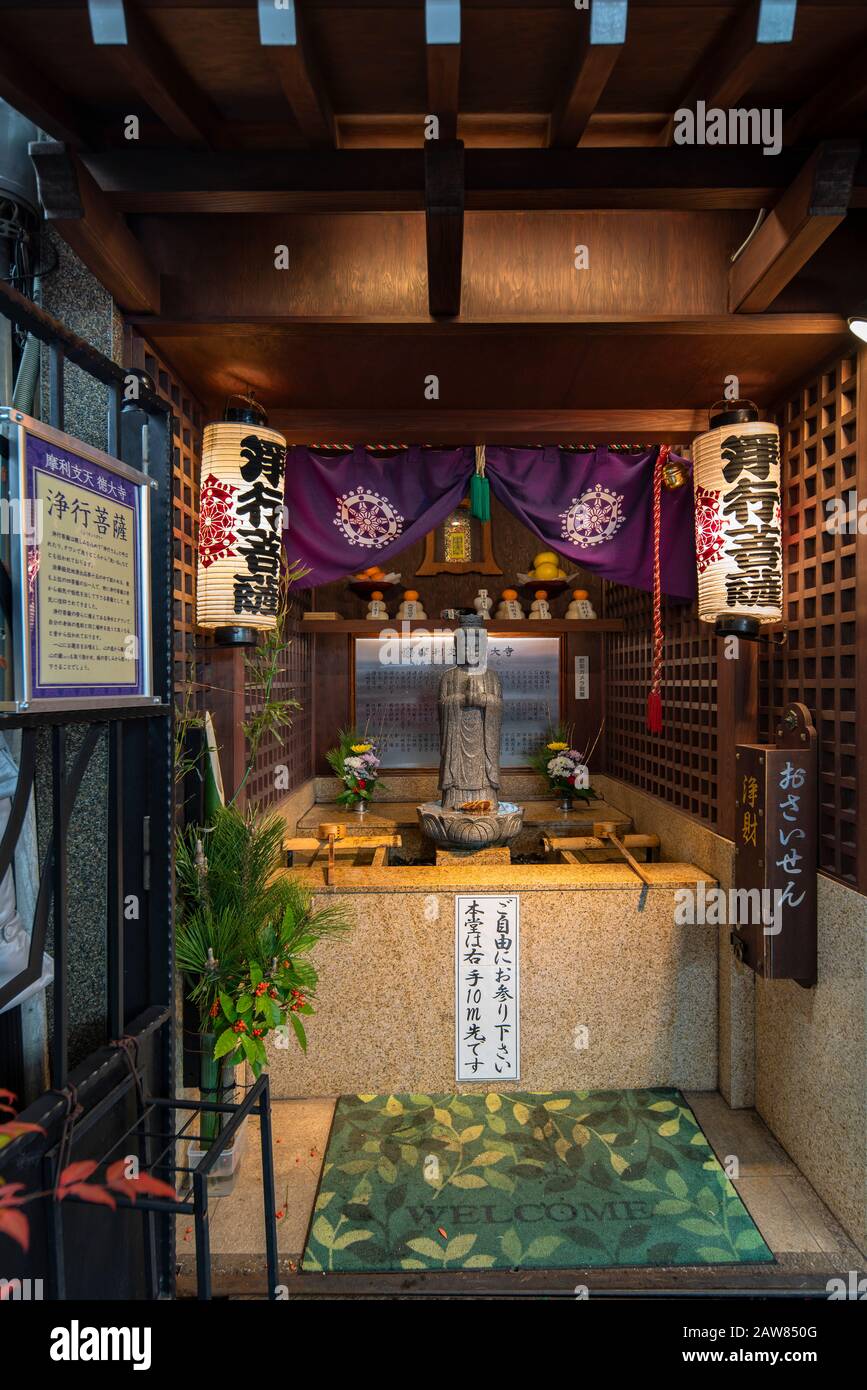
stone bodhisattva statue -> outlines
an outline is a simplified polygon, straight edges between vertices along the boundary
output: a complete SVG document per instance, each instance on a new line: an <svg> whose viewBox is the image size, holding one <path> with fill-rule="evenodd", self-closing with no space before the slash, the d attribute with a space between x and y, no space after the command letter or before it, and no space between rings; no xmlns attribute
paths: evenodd
<svg viewBox="0 0 867 1390"><path fill-rule="evenodd" d="M500 802L500 743L503 712L502 690L499 675L467 660L467 655L474 656L473 640L476 635L485 642L484 614L458 609L461 628L470 630L458 634L458 664L446 670L440 680L438 701L441 757L439 781L440 801L423 803L417 809L421 831L440 848L468 855L490 847L504 847L522 831L523 809L515 804Z"/></svg>
<svg viewBox="0 0 867 1390"><path fill-rule="evenodd" d="M441 752L440 776L441 804L444 809L453 810L468 802L489 801L494 812L499 802L500 772L500 744L502 717L502 690L499 676L491 670L479 671L464 660L460 664L445 671L440 681L438 702ZM462 626L473 627L478 621L474 614L470 620L463 619Z"/></svg>

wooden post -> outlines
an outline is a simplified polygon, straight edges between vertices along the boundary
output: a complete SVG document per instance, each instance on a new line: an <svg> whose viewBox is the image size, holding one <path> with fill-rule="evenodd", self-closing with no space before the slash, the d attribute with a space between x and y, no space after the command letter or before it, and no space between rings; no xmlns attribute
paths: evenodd
<svg viewBox="0 0 867 1390"><path fill-rule="evenodd" d="M754 743L759 741L758 720L758 650L755 643L728 637L717 640L717 733L718 795L717 834L734 840L736 787L735 748L738 743Z"/></svg>
<svg viewBox="0 0 867 1390"><path fill-rule="evenodd" d="M211 713L219 753L223 782L227 801L231 799L242 782L246 766L246 741L243 730L245 718L245 671L243 650L238 648L222 648L216 646L207 650L202 659L202 680L205 686L204 705ZM241 811L246 807L246 783L237 796L235 803Z"/></svg>
<svg viewBox="0 0 867 1390"><path fill-rule="evenodd" d="M562 700L563 723L573 727L573 743L576 748L582 748L594 740L604 714L604 637L601 632L567 632L563 645ZM576 699L576 662L578 657L586 657L588 665L586 698ZM594 769L599 773L606 767L603 735L593 754Z"/></svg>
<svg viewBox="0 0 867 1390"><path fill-rule="evenodd" d="M314 638L314 676L316 684L314 703L314 776L328 776L333 775L325 757L326 752L336 744L338 731L349 726L353 716L353 650L354 638L352 634L337 633L332 634L317 634Z"/></svg>

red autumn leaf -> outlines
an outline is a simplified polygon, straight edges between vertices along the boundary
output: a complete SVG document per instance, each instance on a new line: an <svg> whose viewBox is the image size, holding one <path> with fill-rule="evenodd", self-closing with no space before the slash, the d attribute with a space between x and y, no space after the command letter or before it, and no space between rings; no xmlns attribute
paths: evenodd
<svg viewBox="0 0 867 1390"><path fill-rule="evenodd" d="M69 1195L73 1195L86 1202L107 1205L112 1209L116 1209L116 1203L114 1197L104 1188L98 1185L79 1182L74 1182L64 1185L59 1194L61 1200Z"/></svg>
<svg viewBox="0 0 867 1390"><path fill-rule="evenodd" d="M61 1172L58 1183L58 1188L64 1188L71 1184L82 1182L92 1175L96 1170L98 1166L97 1162L92 1160L82 1160L70 1164Z"/></svg>
<svg viewBox="0 0 867 1390"><path fill-rule="evenodd" d="M35 1132L45 1134L45 1129L37 1124L13 1120L0 1124L0 1135L6 1134L11 1138L15 1138L22 1134L30 1132Z"/></svg>
<svg viewBox="0 0 867 1390"><path fill-rule="evenodd" d="M21 1212L10 1209L2 1209L0 1213L0 1232L7 1235L18 1243L26 1253L29 1248L29 1225L27 1217Z"/></svg>
<svg viewBox="0 0 867 1390"><path fill-rule="evenodd" d="M0 1111L10 1115L14 1115L17 1113L15 1107L11 1105L0 1102Z"/></svg>
<svg viewBox="0 0 867 1390"><path fill-rule="evenodd" d="M0 1088L0 1099L9 1103L14 1102L17 1098L16 1094L5 1088Z"/></svg>
<svg viewBox="0 0 867 1390"><path fill-rule="evenodd" d="M0 1184L0 1207L9 1207L17 1205L22 1199L18 1195L19 1192L25 1192L24 1183L16 1182Z"/></svg>

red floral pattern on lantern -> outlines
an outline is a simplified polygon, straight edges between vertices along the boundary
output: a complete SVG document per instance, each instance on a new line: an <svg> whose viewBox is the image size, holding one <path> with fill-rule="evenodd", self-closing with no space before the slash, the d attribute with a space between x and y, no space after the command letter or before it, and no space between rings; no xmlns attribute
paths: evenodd
<svg viewBox="0 0 867 1390"><path fill-rule="evenodd" d="M698 573L702 575L709 565L721 558L725 536L724 520L719 511L718 504L721 493L718 491L697 486L695 490L695 513L696 559Z"/></svg>
<svg viewBox="0 0 867 1390"><path fill-rule="evenodd" d="M199 537L199 554L203 568L207 568L217 560L235 555L236 534L234 528L234 506L231 495L239 490L236 486L221 481L210 473L202 482L200 494Z"/></svg>

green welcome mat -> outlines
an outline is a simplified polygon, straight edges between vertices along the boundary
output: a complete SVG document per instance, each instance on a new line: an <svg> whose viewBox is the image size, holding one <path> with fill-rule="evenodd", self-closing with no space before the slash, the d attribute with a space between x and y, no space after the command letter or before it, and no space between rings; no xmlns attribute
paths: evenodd
<svg viewBox="0 0 867 1390"><path fill-rule="evenodd" d="M696 1265L774 1261L772 1255L678 1090L662 1088L641 1090L463 1095L370 1095L341 1097L337 1104L302 1266L304 1271L374 1272L378 1271Z"/></svg>

